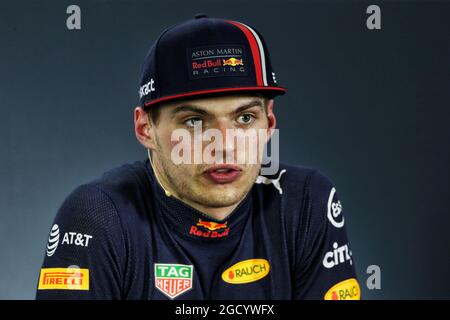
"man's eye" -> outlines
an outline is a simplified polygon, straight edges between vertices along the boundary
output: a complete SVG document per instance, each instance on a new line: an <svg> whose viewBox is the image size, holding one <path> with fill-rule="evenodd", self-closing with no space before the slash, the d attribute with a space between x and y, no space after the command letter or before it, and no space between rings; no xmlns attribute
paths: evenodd
<svg viewBox="0 0 450 320"><path fill-rule="evenodd" d="M202 124L202 120L200 118L196 117L195 118L191 118L187 120L184 122L186 126L193 128L194 127L203 125Z"/></svg>
<svg viewBox="0 0 450 320"><path fill-rule="evenodd" d="M253 122L255 118L252 114L244 114L240 116L239 116L237 121L241 124L249 124Z"/></svg>

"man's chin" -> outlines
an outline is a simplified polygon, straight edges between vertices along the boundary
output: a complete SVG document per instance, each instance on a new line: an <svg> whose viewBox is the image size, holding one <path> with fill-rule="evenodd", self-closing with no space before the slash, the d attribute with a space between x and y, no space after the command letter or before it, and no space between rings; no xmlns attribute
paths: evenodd
<svg viewBox="0 0 450 320"><path fill-rule="evenodd" d="M222 185L215 187L209 188L205 190L201 194L201 201L203 205L216 208L223 207L228 207L236 204L244 198L246 193L244 190L236 190L235 187L230 190L231 186L226 186L222 184Z"/></svg>

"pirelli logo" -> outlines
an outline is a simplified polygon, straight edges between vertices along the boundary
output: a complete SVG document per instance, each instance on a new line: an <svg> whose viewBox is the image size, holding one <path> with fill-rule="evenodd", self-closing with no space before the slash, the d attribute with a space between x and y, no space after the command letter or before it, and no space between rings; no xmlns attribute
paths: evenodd
<svg viewBox="0 0 450 320"><path fill-rule="evenodd" d="M53 289L68 290L89 290L89 269L69 268L43 268L40 273L40 277L39 281L38 290L49 290Z"/></svg>

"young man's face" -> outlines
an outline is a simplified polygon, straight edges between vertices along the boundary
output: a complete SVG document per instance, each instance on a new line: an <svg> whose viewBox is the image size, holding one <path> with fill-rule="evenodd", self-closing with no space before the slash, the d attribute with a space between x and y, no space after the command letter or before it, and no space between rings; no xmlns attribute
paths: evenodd
<svg viewBox="0 0 450 320"><path fill-rule="evenodd" d="M242 200L252 186L260 170L262 153L258 151L256 159L249 156L244 158L237 158L244 153L248 155L258 149L254 144L264 145L272 130L275 126L275 118L272 110L273 100L268 100L258 95L232 95L179 101L160 106L156 123L152 122L150 115L148 121L153 143L151 147L153 163L164 186L179 198L189 203L194 203L203 207L218 208L231 206ZM186 144L191 155L191 162L195 160L195 152L202 157L203 163L187 163L176 164L174 156L179 156L181 152L173 153L174 148L182 146L180 140L172 140L172 132L185 132L190 139L192 143ZM234 133L240 135L247 132L266 133L267 137L252 135L257 139L250 143L238 144L236 139L227 139L227 134ZM210 129L214 129L215 134L221 134L222 145L211 143L215 140L202 141L199 132L204 133ZM195 138L201 143L194 147ZM204 163L207 155L210 163ZM184 147L183 154L187 151Z"/></svg>

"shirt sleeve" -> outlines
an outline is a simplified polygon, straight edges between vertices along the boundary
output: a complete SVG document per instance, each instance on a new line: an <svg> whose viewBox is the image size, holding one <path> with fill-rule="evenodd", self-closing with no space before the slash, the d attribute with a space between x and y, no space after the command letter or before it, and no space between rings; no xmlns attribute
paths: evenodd
<svg viewBox="0 0 450 320"><path fill-rule="evenodd" d="M355 271L354 261L346 230L346 222L343 207L332 181L319 171L314 171L307 186L307 215L302 224L299 236L305 245L299 255L296 265L295 272L294 299L335 300L360 300L360 289Z"/></svg>
<svg viewBox="0 0 450 320"><path fill-rule="evenodd" d="M74 190L65 200L58 211L50 232L45 252L45 256L39 278L36 299L121 299L121 292L123 276L125 250L123 233L118 214L112 201L108 195L98 187L91 185L82 185Z"/></svg>

